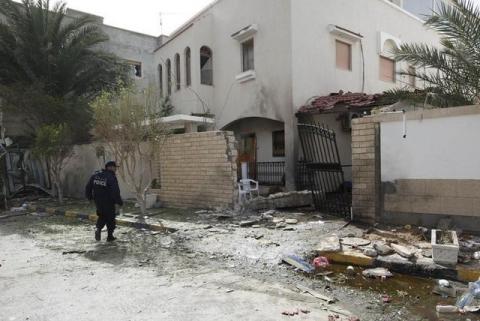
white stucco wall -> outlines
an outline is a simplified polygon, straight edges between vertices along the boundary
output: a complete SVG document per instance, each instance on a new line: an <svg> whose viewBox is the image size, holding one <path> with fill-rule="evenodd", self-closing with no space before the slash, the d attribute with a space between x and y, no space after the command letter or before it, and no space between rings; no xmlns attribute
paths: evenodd
<svg viewBox="0 0 480 321"><path fill-rule="evenodd" d="M397 179L480 179L480 150L478 146L478 137L480 137L480 114L442 118L407 121L407 139L402 138L403 122L387 122L381 123L381 169L382 181L393 181Z"/></svg>
<svg viewBox="0 0 480 321"><path fill-rule="evenodd" d="M343 91L362 92L363 69L361 48L359 41L352 43L352 71L344 71L336 68L335 59L335 39L345 40L330 33L326 27L330 24L337 25L363 35L362 41L365 59L365 84L364 93L379 93L392 88L404 86L407 82L407 78L398 76L395 84L379 80L379 45L380 33L384 32L404 42L419 42L434 45L438 44L438 36L432 31L426 29L420 19L404 11L394 4L381 0L331 0L327 1L307 0L299 1L291 1L292 9L292 51L293 77L292 81L293 91L293 104L297 108L305 104L306 100L315 95L327 95L333 92ZM397 64L397 70L406 68L400 64Z"/></svg>

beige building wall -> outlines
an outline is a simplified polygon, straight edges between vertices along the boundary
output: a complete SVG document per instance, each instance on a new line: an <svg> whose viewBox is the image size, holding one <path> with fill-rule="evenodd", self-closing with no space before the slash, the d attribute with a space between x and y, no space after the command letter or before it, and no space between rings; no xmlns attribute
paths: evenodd
<svg viewBox="0 0 480 321"><path fill-rule="evenodd" d="M368 222L383 221L391 223L411 224L427 226L435 226L440 218L451 217L456 226L468 230L480 230L480 166L480 153L476 147L477 139L480 135L480 106L461 107L415 111L406 113L406 138L402 137L404 125L401 114L390 114L368 117L354 121L352 142L353 162L353 213L361 220Z"/></svg>
<svg viewBox="0 0 480 321"><path fill-rule="evenodd" d="M188 208L230 208L234 206L236 199L237 166L236 162L237 152L235 146L235 138L232 132L212 131L214 132L194 133L171 136L163 146L157 156L154 175L160 182L161 188L153 192L157 192L163 205L171 207Z"/></svg>

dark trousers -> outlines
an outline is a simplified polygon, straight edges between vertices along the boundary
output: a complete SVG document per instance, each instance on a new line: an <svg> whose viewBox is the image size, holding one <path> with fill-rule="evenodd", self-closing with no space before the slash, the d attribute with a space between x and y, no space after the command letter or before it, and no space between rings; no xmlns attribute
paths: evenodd
<svg viewBox="0 0 480 321"><path fill-rule="evenodd" d="M96 224L96 228L100 230L107 226L108 234L112 235L116 227L115 214L115 207L114 205L110 206L101 205L97 205L97 214L98 218Z"/></svg>

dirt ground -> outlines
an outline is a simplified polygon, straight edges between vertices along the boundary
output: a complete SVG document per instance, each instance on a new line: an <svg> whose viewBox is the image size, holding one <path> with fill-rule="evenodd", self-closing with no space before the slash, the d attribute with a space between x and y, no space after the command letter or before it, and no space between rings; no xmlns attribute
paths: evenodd
<svg viewBox="0 0 480 321"><path fill-rule="evenodd" d="M438 318L431 313L432 307L430 302L421 298L429 295L431 280L398 278L390 287L405 290L407 294L392 295L393 302L388 304L381 302L382 293L389 290L372 280L354 287L340 277L344 267L332 267L336 274L326 279L320 276L308 277L279 262L283 255L294 254L308 258L320 236L335 232L341 236L362 234L361 230L352 226L342 229L344 221L323 219L317 216L298 213L284 213L288 217L296 217L300 222L291 232L264 226L241 228L236 221L216 219L206 214L200 215L192 213L186 218L172 220L170 214L163 222L178 231L168 234L119 227L117 231L118 240L111 244L93 241L93 227L91 223L59 217L29 215L0 221L0 320L32 320L36 321L93 320L300 320L330 321L329 316L339 321L348 321L348 311L363 321L428 320L468 320L456 315L454 319ZM339 301L330 305L296 289L298 284L309 287ZM299 309L299 315L285 317L281 312Z"/></svg>

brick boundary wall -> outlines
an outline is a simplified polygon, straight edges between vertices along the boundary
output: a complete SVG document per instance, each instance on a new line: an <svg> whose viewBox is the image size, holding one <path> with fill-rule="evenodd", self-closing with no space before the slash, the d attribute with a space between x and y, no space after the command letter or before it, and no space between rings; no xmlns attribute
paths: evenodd
<svg viewBox="0 0 480 321"><path fill-rule="evenodd" d="M171 136L161 148L156 157L154 170L155 176L160 182L160 189L156 190L163 205L180 208L233 208L237 199L237 152L235 138L233 132L211 131L212 132L192 133Z"/></svg>
<svg viewBox="0 0 480 321"><path fill-rule="evenodd" d="M379 216L380 206L380 145L380 124L372 118L362 118L353 120L352 126L352 207L354 220L370 224L374 224Z"/></svg>

